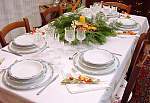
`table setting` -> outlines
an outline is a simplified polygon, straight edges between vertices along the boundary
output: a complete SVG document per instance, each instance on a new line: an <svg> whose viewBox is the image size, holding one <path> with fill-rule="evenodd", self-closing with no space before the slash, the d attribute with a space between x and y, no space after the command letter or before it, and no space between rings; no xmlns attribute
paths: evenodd
<svg viewBox="0 0 150 103"><path fill-rule="evenodd" d="M149 27L143 28L147 25L149 25L145 17L141 17L130 15L130 19L123 16L120 17L120 13L116 13L117 8L113 8L103 7L106 9L103 10L100 5L95 4L89 8L85 8L85 14L84 9L78 13L68 13L61 16L57 19L45 26L40 28L33 32L19 36L9 43L9 45L5 47L0 50L0 66L3 71L0 74L0 88L5 89L29 100L34 102L41 103L47 103L51 102L58 103L60 102L65 103L79 103L83 102L90 103L110 103L116 88L118 84L122 79L127 71L136 43L140 34L147 31ZM92 12L87 13L88 9L96 10L97 14L89 14ZM98 8L101 8L101 11L97 11ZM112 13L103 13L104 12L110 12Z"/></svg>

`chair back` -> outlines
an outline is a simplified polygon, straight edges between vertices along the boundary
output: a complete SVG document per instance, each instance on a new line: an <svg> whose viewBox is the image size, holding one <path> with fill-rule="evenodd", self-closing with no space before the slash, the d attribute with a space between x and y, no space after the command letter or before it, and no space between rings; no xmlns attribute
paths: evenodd
<svg viewBox="0 0 150 103"><path fill-rule="evenodd" d="M145 41L142 41L140 48L139 46L139 51L137 53L137 58L135 60L135 64L133 66L131 74L129 78L129 80L126 87L122 98L121 103L128 103L128 99L135 86L135 85L137 78L139 75L140 70L142 67L146 57L148 56L144 55L146 45L150 44L149 43L147 40L143 40Z"/></svg>
<svg viewBox="0 0 150 103"><path fill-rule="evenodd" d="M72 11L75 11L81 2L81 0L76 0L76 1L72 6Z"/></svg>
<svg viewBox="0 0 150 103"><path fill-rule="evenodd" d="M131 61L127 74L127 77L126 79L128 82L132 69L136 63L136 59L138 58L138 54L140 49L138 48L140 48L143 41L147 39L148 33L145 33L141 34L141 35L138 40L137 44L134 51Z"/></svg>
<svg viewBox="0 0 150 103"><path fill-rule="evenodd" d="M42 25L45 25L49 22L53 20L61 14L61 8L58 4L58 6L52 6L46 9L45 11L41 12L42 21Z"/></svg>
<svg viewBox="0 0 150 103"><path fill-rule="evenodd" d="M103 5L106 5L115 6L122 10L125 10L125 12L130 13L131 11L131 5L127 5L122 3L116 2L104 2Z"/></svg>
<svg viewBox="0 0 150 103"><path fill-rule="evenodd" d="M31 31L30 29L29 22L27 18L23 18L23 20L21 21L14 22L7 25L3 28L2 29L0 32L0 42L2 46L3 47L7 45L6 40L5 42L5 37L11 30L21 27L25 27L25 29L27 33Z"/></svg>

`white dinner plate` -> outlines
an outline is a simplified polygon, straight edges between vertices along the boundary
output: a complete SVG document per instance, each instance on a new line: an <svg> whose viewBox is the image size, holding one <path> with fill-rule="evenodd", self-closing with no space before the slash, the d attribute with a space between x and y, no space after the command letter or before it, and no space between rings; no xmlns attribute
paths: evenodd
<svg viewBox="0 0 150 103"><path fill-rule="evenodd" d="M116 57L115 56L114 64L111 66L105 69L101 69L93 70L87 68L83 68L79 63L79 59L80 53L78 53L78 54L74 56L73 63L75 67L75 69L83 73L85 73L91 75L103 75L113 72L117 67L118 69L118 67L120 64L119 59Z"/></svg>
<svg viewBox="0 0 150 103"><path fill-rule="evenodd" d="M125 26L131 26L136 25L136 21L131 19L121 18L117 19L117 22L120 23Z"/></svg>
<svg viewBox="0 0 150 103"><path fill-rule="evenodd" d="M78 62L81 67L84 68L91 70L95 70L95 71L109 68L113 66L114 66L114 62L113 60L112 64L102 66L98 66L94 67L96 66L91 66L86 64L79 59ZM79 56L79 58L80 58L80 57Z"/></svg>
<svg viewBox="0 0 150 103"><path fill-rule="evenodd" d="M114 18L119 16L119 12L113 11L111 13L107 14L107 17L110 18Z"/></svg>
<svg viewBox="0 0 150 103"><path fill-rule="evenodd" d="M112 64L112 63L114 60L114 55L108 51L101 49L93 49L89 50L82 52L81 57L80 57L82 61L83 62L88 65L91 66L95 67L104 66L108 64Z"/></svg>
<svg viewBox="0 0 150 103"><path fill-rule="evenodd" d="M34 45L34 36L32 35L22 35L20 36L19 36L14 39L14 43L19 46L30 46Z"/></svg>
<svg viewBox="0 0 150 103"><path fill-rule="evenodd" d="M37 77L42 75L45 71L43 64L39 61L35 60L27 59L26 60L22 60L17 62L12 65L11 66L8 70L8 74L13 78L17 79L18 80L27 80L37 78Z"/></svg>
<svg viewBox="0 0 150 103"><path fill-rule="evenodd" d="M38 81L35 81L29 84L24 84L13 82L7 75L8 72L6 71L3 75L2 80L5 85L11 88L19 90L27 90L41 87L45 85L47 85L48 81L52 81L51 80L53 76L54 71L52 67L52 65L51 67L48 63L44 62L43 62L47 69L47 72L44 74L42 79Z"/></svg>
<svg viewBox="0 0 150 103"><path fill-rule="evenodd" d="M115 26L118 30L127 31L131 30L132 31L138 31L140 28L140 24L137 23L136 25L132 26L123 26L117 27L114 23L114 28Z"/></svg>
<svg viewBox="0 0 150 103"><path fill-rule="evenodd" d="M24 49L20 48L15 48L17 47L13 45L12 42L9 43L8 48L10 51L18 54L25 54L34 53L44 49L46 47L47 43L45 40L44 42L40 44L40 45L35 48L28 48Z"/></svg>

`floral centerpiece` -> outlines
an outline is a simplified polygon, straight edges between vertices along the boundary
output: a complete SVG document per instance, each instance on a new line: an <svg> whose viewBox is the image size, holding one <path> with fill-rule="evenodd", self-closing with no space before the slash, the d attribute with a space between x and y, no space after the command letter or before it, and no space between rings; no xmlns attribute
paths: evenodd
<svg viewBox="0 0 150 103"><path fill-rule="evenodd" d="M106 42L106 37L109 36L115 36L116 32L115 34L115 30L114 28L110 26L105 22L106 20L103 14L102 16L102 13L98 13L95 18L94 21L95 22L91 22L94 20L85 17L76 13L71 13L68 15L63 15L56 19L54 22L48 24L55 26L56 28L56 32L58 36L59 34L59 40L64 41L65 41L64 34L65 36L65 28L68 27L72 27L76 30L77 29L81 29L85 30L85 33L86 37L83 42L87 44L91 43L95 43L102 44ZM76 40L72 41L72 44L75 45L79 43L79 40L75 39Z"/></svg>

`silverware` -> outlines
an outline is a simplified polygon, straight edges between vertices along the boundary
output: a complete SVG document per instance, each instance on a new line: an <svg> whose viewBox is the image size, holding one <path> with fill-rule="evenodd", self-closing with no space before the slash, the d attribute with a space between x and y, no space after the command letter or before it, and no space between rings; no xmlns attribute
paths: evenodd
<svg viewBox="0 0 150 103"><path fill-rule="evenodd" d="M73 58L78 52L75 52L70 58L69 56L69 60L72 60Z"/></svg>
<svg viewBox="0 0 150 103"><path fill-rule="evenodd" d="M36 95L40 95L50 84L56 80L59 75L58 74L50 81L39 91L38 91Z"/></svg>
<svg viewBox="0 0 150 103"><path fill-rule="evenodd" d="M46 49L50 47L47 46L45 47L40 51L36 53L39 54L46 50Z"/></svg>
<svg viewBox="0 0 150 103"><path fill-rule="evenodd" d="M115 55L122 56L122 55L118 53L110 52Z"/></svg>
<svg viewBox="0 0 150 103"><path fill-rule="evenodd" d="M2 51L13 54L19 56L23 56L20 54L16 53L3 49L0 50Z"/></svg>

